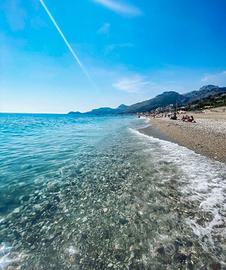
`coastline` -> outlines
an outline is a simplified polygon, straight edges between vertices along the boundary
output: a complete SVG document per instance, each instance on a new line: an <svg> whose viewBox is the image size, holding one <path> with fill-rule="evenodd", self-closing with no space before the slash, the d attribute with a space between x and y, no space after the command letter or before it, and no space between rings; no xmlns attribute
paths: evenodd
<svg viewBox="0 0 226 270"><path fill-rule="evenodd" d="M149 136L163 140L175 143L177 143L177 141L173 138L169 137L166 133L161 131L158 127L153 125L152 120L151 118L150 121L150 125L144 128L139 128L138 131L143 134Z"/></svg>
<svg viewBox="0 0 226 270"><path fill-rule="evenodd" d="M206 156L210 158L221 162L226 163L226 113L220 110L218 111L208 111L203 113L195 114L194 112L189 114L195 116L196 123L192 123L184 122L180 120L173 121L168 118L148 118L150 122L150 127L144 128L139 130L141 133L161 139L173 142L186 147L190 149L199 154Z"/></svg>

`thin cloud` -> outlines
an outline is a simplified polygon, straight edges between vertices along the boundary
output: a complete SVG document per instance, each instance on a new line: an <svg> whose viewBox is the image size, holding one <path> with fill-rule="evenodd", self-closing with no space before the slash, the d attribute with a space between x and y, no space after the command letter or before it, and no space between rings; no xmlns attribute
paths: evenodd
<svg viewBox="0 0 226 270"><path fill-rule="evenodd" d="M93 0L94 2L99 4L115 12L126 15L133 16L138 16L142 15L142 11L137 7L132 5L127 4L114 0Z"/></svg>
<svg viewBox="0 0 226 270"><path fill-rule="evenodd" d="M106 54L110 53L115 50L125 48L132 48L135 46L133 45L135 44L131 43L127 42L129 43L121 43L111 44L106 47L105 52Z"/></svg>
<svg viewBox="0 0 226 270"><path fill-rule="evenodd" d="M109 24L111 23L104 23L97 31L98 34L105 35L109 34L111 25Z"/></svg>
<svg viewBox="0 0 226 270"><path fill-rule="evenodd" d="M25 28L27 15L25 11L22 7L22 4L20 0L9 0L5 2L2 7L5 14L5 16L10 27L13 31L19 31L24 29Z"/></svg>
<svg viewBox="0 0 226 270"><path fill-rule="evenodd" d="M217 84L221 86L226 86L226 70L222 71L218 73L208 74L204 76L201 80L202 83L209 84Z"/></svg>
<svg viewBox="0 0 226 270"><path fill-rule="evenodd" d="M113 87L119 90L124 91L130 93L137 93L143 90L152 83L146 79L144 76L138 75L133 75L135 76L124 78L123 78L114 83L113 82Z"/></svg>

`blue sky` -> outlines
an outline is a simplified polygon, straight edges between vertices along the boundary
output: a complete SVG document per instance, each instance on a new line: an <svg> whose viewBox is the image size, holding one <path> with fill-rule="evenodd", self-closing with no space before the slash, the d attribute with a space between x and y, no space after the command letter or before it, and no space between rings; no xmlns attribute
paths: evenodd
<svg viewBox="0 0 226 270"><path fill-rule="evenodd" d="M226 84L226 0L191 0L187 1L175 0L130 0L44 0L45 3L94 83L90 82L75 60L46 13L39 0L1 0L0 7L0 112L51 112L62 113L74 110L86 111L93 108L104 106L116 107L122 103L130 104L150 98L166 90L174 90L183 93L210 83L222 86Z"/></svg>

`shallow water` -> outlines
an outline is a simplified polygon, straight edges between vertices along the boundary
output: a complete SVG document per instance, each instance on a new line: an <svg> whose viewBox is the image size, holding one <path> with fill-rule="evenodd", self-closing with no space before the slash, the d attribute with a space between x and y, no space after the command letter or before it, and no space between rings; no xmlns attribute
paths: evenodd
<svg viewBox="0 0 226 270"><path fill-rule="evenodd" d="M184 269L226 269L226 231L225 227L226 213L226 165L212 161L178 145L140 134L136 129L146 123L132 117L87 117L75 118L67 116L45 115L0 115L0 246L0 268L5 269L44 270L51 269L57 270L72 269Z"/></svg>

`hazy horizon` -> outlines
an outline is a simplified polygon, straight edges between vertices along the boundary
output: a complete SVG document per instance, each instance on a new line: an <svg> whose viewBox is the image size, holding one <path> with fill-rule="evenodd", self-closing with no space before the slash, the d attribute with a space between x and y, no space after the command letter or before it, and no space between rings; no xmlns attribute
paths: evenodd
<svg viewBox="0 0 226 270"><path fill-rule="evenodd" d="M226 37L225 18L226 4L224 0L218 0L214 2L201 0L198 3L194 0L184 3L178 0L171 1L161 0L156 3L134 0L105 0L67 1L67 5L61 0L56 2L52 0L38 1L32 0L26 3L21 0L3 0L0 5L0 56L0 112L13 113L59 113L64 114L70 111L79 111L84 112L100 107L116 107L122 104L128 105L151 98L165 91L175 91L182 93L199 89L202 85L213 84L221 86L226 86ZM45 10L44 5L48 8L58 27L58 31Z"/></svg>

